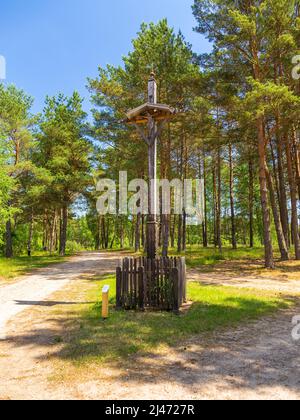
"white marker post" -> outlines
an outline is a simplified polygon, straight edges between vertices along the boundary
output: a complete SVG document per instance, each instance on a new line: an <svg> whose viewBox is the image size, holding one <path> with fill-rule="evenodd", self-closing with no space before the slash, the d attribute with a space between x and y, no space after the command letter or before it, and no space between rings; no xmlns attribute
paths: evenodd
<svg viewBox="0 0 300 420"><path fill-rule="evenodd" d="M102 292L102 317L104 320L108 318L109 314L109 293L110 287L107 285L103 287Z"/></svg>

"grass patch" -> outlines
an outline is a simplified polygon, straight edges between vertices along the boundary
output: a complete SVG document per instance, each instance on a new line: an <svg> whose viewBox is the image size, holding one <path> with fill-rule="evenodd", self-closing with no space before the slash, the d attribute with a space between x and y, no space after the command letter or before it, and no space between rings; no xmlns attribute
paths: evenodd
<svg viewBox="0 0 300 420"><path fill-rule="evenodd" d="M264 257L264 250L262 247L254 248L238 248L236 251L231 248L223 248L222 252L215 248L210 248L190 247L185 253L187 265L192 268L203 266L208 266L213 267L223 261L231 261L262 260ZM172 255L178 255L174 250Z"/></svg>
<svg viewBox="0 0 300 420"><path fill-rule="evenodd" d="M236 250L230 248L223 248L222 252L215 248L203 248L194 246L187 249L185 253L179 254L174 250L170 251L172 255L182 255L186 257L187 267L192 268L201 269L202 272L211 273L216 271L221 272L231 273L231 275L247 275L256 276L262 278L269 278L285 280L299 280L300 266L300 262L295 260L293 252L289 252L291 257L290 261L280 261L280 254L278 250L274 249L274 256L277 261L275 270L266 269L264 265L264 247L248 248L240 247Z"/></svg>
<svg viewBox="0 0 300 420"><path fill-rule="evenodd" d="M202 333L208 333L220 328L236 326L239 322L246 322L287 307L293 303L273 293L253 290L237 289L230 287L217 287L205 286L195 283L189 283L189 296L194 303L189 312L181 316L177 316L171 313L153 312L155 313L127 312L123 311L119 312L114 311L115 297L115 277L107 277L96 283L86 297L87 301L98 302L87 306L83 305L72 309L75 322L74 329L64 342L64 347L60 356L64 359L70 360L77 365L85 365L89 363L103 363L107 361L121 361L136 353L143 352L150 352L161 347L170 346L190 337ZM110 318L105 321L101 321L101 302L97 301L103 284L109 284L111 288L111 297L110 301L111 309Z"/></svg>
<svg viewBox="0 0 300 420"><path fill-rule="evenodd" d="M5 281L10 280L15 278L26 274L34 269L45 267L51 264L60 262L64 261L65 257L60 257L56 255L50 255L46 253L30 257L24 256L16 257L9 259L3 258L5 257L0 257L0 280Z"/></svg>

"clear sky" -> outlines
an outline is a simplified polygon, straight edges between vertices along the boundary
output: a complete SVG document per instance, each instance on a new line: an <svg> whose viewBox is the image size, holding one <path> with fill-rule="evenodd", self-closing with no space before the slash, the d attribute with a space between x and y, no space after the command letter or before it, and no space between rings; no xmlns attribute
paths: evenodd
<svg viewBox="0 0 300 420"><path fill-rule="evenodd" d="M196 52L204 52L209 50L209 43L198 34L193 32L195 21L191 10L192 0L152 0L146 1L134 0L0 0L0 54L6 58L7 66L7 83L13 83L30 93L35 99L34 112L42 111L45 96L62 92L69 95L76 89L86 98L85 109L89 111L88 93L85 88L87 77L97 76L98 65L120 64L122 56L127 54L131 49L131 41L136 35L142 22L156 22L160 19L167 17L170 25L181 30Z"/></svg>

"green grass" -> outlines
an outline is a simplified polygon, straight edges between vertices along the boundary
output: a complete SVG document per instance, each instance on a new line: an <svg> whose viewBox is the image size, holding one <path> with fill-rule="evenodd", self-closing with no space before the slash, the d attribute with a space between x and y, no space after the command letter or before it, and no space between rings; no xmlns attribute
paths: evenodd
<svg viewBox="0 0 300 420"><path fill-rule="evenodd" d="M264 247L256 247L252 248L246 247L239 247L235 250L231 247L223 247L222 252L221 252L216 248L211 246L207 248L197 245L188 245L185 252L178 253L176 248L169 248L169 256L185 256L186 258L187 265L192 268L200 266L207 266L212 268L218 264L223 261L243 261L264 260ZM279 251L275 250L275 257L280 258ZM134 255L134 250L128 248L127 251L131 251ZM135 255L141 255L144 253L140 252ZM161 249L158 253L161 254Z"/></svg>
<svg viewBox="0 0 300 420"><path fill-rule="evenodd" d="M61 262L65 259L56 255L51 256L45 253L30 257L24 256L16 257L9 259L3 258L5 257L0 257L0 280L5 281L10 280L23 275L29 272L34 269L44 267L54 263Z"/></svg>
<svg viewBox="0 0 300 420"><path fill-rule="evenodd" d="M212 247L208 248L197 247L193 246L194 247L188 247L185 253L187 265L192 268L200 266L208 266L212 267L223 261L252 260L259 260L264 258L264 249L261 247L253 248L239 247L236 251L229 247L224 247L221 253L218 249ZM173 255L180 255L174 250L172 250L171 253Z"/></svg>
<svg viewBox="0 0 300 420"><path fill-rule="evenodd" d="M100 363L108 361L121 361L133 354L141 352L150 352L161 346L170 346L195 335L214 331L219 328L230 327L234 326L241 322L245 323L249 321L287 307L292 304L290 301L271 293L225 287L210 287L194 283L189 283L189 297L195 303L185 315L177 316L173 313L124 311L118 312L114 310L115 298L115 277L108 277L100 281L97 281L93 289L87 296L88 301L96 301L104 284L109 284L111 288L110 297L111 311L109 320L101 321L101 302L73 308L73 315L76 321L74 328L64 345L61 356L80 365L93 362Z"/></svg>

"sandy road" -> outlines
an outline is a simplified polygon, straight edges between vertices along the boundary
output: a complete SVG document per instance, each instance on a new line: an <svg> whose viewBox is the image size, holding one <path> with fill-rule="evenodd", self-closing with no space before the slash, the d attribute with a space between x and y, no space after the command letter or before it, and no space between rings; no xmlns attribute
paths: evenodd
<svg viewBox="0 0 300 420"><path fill-rule="evenodd" d="M0 338L5 339L5 325L12 317L34 305L34 303L45 299L53 293L63 288L71 281L78 279L82 276L90 273L94 275L99 267L99 273L107 273L112 271L118 258L117 254L104 254L92 252L93 253L85 253L72 257L68 262L50 266L50 267L37 270L34 274L24 277L20 280L10 285L0 287Z"/></svg>
<svg viewBox="0 0 300 420"><path fill-rule="evenodd" d="M222 267L215 271L210 273L203 272L199 269L189 269L189 280L192 281L199 282L205 285L216 286L227 286L231 287L255 289L261 290L281 293L285 295L300 295L300 273L298 278L292 279L281 277L274 278L270 277L263 277L251 275L245 275L245 273L237 273L236 270L233 272L226 272L226 270L222 271Z"/></svg>
<svg viewBox="0 0 300 420"><path fill-rule="evenodd" d="M52 382L48 379L57 374L55 364L63 345L55 342L54 337L68 335L65 322L56 314L55 307L77 303L68 299L68 290L84 290L88 283L96 276L114 271L119 254L86 253L73 258L69 262L38 271L14 284L0 288L0 319L2 323L2 333L6 332L6 338L0 341L0 399L148 399L152 400L228 399L300 399L300 343L292 340L292 317L300 314L300 302L296 306L255 322L241 324L238 328L219 331L209 337L205 333L177 346L148 354L138 354L115 366L106 366L101 369L92 369L83 377L75 375L72 381ZM189 278L207 284L222 284L246 287L244 278L215 277L214 273L200 275L191 270ZM289 295L298 283L285 281L273 283L260 278L250 280L246 284L251 287L274 290ZM84 294L77 292L77 298L80 302Z"/></svg>

